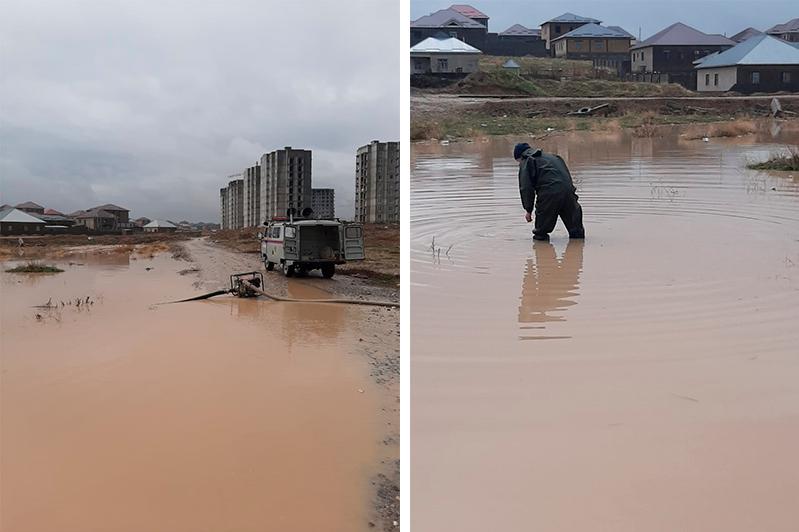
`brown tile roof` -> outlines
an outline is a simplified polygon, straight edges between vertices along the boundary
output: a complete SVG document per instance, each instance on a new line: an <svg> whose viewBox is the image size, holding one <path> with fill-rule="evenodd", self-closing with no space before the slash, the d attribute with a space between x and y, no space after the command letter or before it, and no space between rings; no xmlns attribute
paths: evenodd
<svg viewBox="0 0 799 532"><path fill-rule="evenodd" d="M115 218L115 216L108 212L104 210L98 208L94 208L87 211L82 214L76 216L76 218L82 219L95 218Z"/></svg>
<svg viewBox="0 0 799 532"><path fill-rule="evenodd" d="M767 30L766 33L773 34L792 33L799 32L799 18L796 18L782 24L778 24Z"/></svg>
<svg viewBox="0 0 799 532"><path fill-rule="evenodd" d="M109 211L124 211L129 212L129 209L112 204L107 204L99 206L93 208L93 209L97 209Z"/></svg>
<svg viewBox="0 0 799 532"><path fill-rule="evenodd" d="M449 8L467 17L472 18L489 18L489 17L477 9L470 5L462 4L452 4Z"/></svg>
<svg viewBox="0 0 799 532"><path fill-rule="evenodd" d="M35 203L31 201L26 202L18 204L16 207L22 209L22 208L39 209L43 209L44 207Z"/></svg>

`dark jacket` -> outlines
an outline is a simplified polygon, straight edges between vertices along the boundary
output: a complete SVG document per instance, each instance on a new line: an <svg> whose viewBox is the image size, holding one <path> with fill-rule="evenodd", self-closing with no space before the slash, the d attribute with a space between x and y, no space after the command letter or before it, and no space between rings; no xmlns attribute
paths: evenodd
<svg viewBox="0 0 799 532"><path fill-rule="evenodd" d="M573 184L572 178L566 164L560 156L552 154L544 153L539 149L531 148L523 152L519 172L519 187L522 203L525 211L532 212L534 207L536 194L542 195L572 193L576 190Z"/></svg>

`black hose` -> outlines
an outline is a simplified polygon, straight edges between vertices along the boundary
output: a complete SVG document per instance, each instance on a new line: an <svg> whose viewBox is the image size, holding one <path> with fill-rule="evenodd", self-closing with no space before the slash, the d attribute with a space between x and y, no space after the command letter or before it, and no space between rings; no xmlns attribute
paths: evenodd
<svg viewBox="0 0 799 532"><path fill-rule="evenodd" d="M168 304L194 301L208 299L220 295L224 295L230 293L230 289L225 289L223 290L219 290L201 295L190 298L162 303L160 304Z"/></svg>

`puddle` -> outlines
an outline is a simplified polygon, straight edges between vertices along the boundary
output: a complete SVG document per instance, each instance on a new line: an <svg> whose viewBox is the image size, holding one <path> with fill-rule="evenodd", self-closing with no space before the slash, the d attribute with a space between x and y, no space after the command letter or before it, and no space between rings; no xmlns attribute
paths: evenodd
<svg viewBox="0 0 799 532"><path fill-rule="evenodd" d="M588 240L570 242L560 221L550 243L533 243L518 197L517 166L510 156L514 139L498 139L442 145L414 144L411 157L412 381L412 527L414 531L459 530L661 531L684 530L750 531L754 529L793 530L799 478L799 366L796 312L799 295L799 178L746 170L745 163L799 139L797 131L765 131L737 139L682 140L677 129L655 139L633 138L626 133L577 133L543 139L539 145L562 156L573 170L584 211Z"/></svg>
<svg viewBox="0 0 799 532"><path fill-rule="evenodd" d="M194 293L191 276L177 275L187 265L167 257L129 259L116 256L69 258L73 263L57 262L66 272L47 276L0 274L2 334L0 375L2 530L29 532L60 530L139 532L143 530L197 531L202 530L366 530L371 517L372 479L378 472L385 420L380 418L381 392L371 379L369 365L357 351L358 338L351 325L365 317L363 308L279 303L223 297L199 303L153 306L155 302L177 299ZM303 298L310 289L298 286L291 294ZM58 310L33 309L49 300ZM91 301L77 308L74 300Z"/></svg>

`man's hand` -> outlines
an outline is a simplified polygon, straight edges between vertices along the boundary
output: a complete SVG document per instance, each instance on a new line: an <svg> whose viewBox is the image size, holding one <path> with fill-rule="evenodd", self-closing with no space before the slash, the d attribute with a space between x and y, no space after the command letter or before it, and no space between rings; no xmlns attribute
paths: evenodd
<svg viewBox="0 0 799 532"><path fill-rule="evenodd" d="M532 216L530 212L525 212L525 219L527 223L533 222L532 221Z"/></svg>

